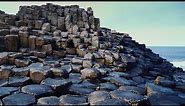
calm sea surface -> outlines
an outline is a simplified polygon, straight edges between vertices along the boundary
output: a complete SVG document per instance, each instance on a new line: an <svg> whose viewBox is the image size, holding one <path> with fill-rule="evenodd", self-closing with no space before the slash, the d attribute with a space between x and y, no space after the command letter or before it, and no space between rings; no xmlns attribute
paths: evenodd
<svg viewBox="0 0 185 106"><path fill-rule="evenodd" d="M162 57L166 59L172 63L174 64L174 66L180 67L184 69L185 71L185 47L172 47L168 46L170 47L164 46L149 46L146 48L150 48L153 52L158 54Z"/></svg>

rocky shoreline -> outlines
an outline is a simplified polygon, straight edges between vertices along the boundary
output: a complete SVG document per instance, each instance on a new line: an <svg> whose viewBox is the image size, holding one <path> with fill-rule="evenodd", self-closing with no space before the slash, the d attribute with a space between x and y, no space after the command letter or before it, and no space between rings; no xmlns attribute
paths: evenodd
<svg viewBox="0 0 185 106"><path fill-rule="evenodd" d="M77 5L65 6L61 6L48 3L46 5L36 6L38 5L26 6L20 6L18 13L14 15L7 14L0 10L0 105L68 105L185 105L185 74L181 68L174 67L171 63L154 53L143 44L140 44L131 38L129 34L117 32L108 28L100 27L100 22L99 18L94 17L92 8L90 7L85 10Z"/></svg>

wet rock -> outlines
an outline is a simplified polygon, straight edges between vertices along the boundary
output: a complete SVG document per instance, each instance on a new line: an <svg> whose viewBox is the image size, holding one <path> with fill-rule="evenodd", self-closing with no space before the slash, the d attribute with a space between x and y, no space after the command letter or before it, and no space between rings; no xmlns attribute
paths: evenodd
<svg viewBox="0 0 185 106"><path fill-rule="evenodd" d="M101 101L105 101L106 99L110 99L111 98L110 94L106 91L94 91L96 92L92 92L90 95L89 93L88 100L90 103L90 105L92 105L97 102Z"/></svg>
<svg viewBox="0 0 185 106"><path fill-rule="evenodd" d="M140 75L144 72L143 71L142 69L138 67L136 67L132 68L132 69L128 71L128 75L129 73L131 77L135 77Z"/></svg>
<svg viewBox="0 0 185 106"><path fill-rule="evenodd" d="M84 79L89 79L87 78L91 79L94 79L99 77L100 75L100 73L97 69L93 68L86 68L82 70L81 71L81 78Z"/></svg>
<svg viewBox="0 0 185 106"><path fill-rule="evenodd" d="M60 96L60 105L88 105L87 98L87 97L79 95L72 95L66 94L68 95L64 95Z"/></svg>
<svg viewBox="0 0 185 106"><path fill-rule="evenodd" d="M99 87L96 88L100 90L111 91L116 90L118 87L115 85L109 82L105 82L107 83L100 83Z"/></svg>
<svg viewBox="0 0 185 106"><path fill-rule="evenodd" d="M19 76L15 76L13 77L9 77L8 84L9 86L16 87L22 86L26 85L30 83L30 78L29 77Z"/></svg>
<svg viewBox="0 0 185 106"><path fill-rule="evenodd" d="M35 101L36 101L34 96L29 94L19 93L15 93L17 94L13 94L6 97L2 99L2 100L5 106L6 105L31 105L35 103Z"/></svg>
<svg viewBox="0 0 185 106"><path fill-rule="evenodd" d="M41 84L46 85L52 87L52 88L56 94L62 94L67 92L69 87L72 83L71 81L68 81L64 79L56 79L48 78L44 80L41 82Z"/></svg>
<svg viewBox="0 0 185 106"><path fill-rule="evenodd" d="M40 67L36 68L38 67L32 68L30 70L30 77L33 82L38 83L39 83L44 79L51 75L51 71L50 68L45 66L46 67Z"/></svg>
<svg viewBox="0 0 185 106"><path fill-rule="evenodd" d="M27 76L29 73L29 68L25 67L20 67L22 68L13 68L12 71L13 69L13 74L16 76Z"/></svg>
<svg viewBox="0 0 185 106"><path fill-rule="evenodd" d="M5 43L7 52L8 51L18 51L19 48L18 35L6 35L5 38Z"/></svg>
<svg viewBox="0 0 185 106"><path fill-rule="evenodd" d="M141 95L130 92L126 92L121 90L114 90L116 91L111 91L110 94L112 98L120 99L128 103L129 104L138 104L138 105L143 103L147 101L147 98Z"/></svg>
<svg viewBox="0 0 185 106"><path fill-rule="evenodd" d="M129 105L125 102L121 100L117 99L113 99L115 98L111 99L107 99L103 101L99 101L94 103L93 105L99 105L97 106L104 105L122 105L126 106Z"/></svg>
<svg viewBox="0 0 185 106"><path fill-rule="evenodd" d="M38 105L59 105L59 101L60 99L58 97L54 96L51 96L47 97L43 97L38 99L37 104Z"/></svg>
<svg viewBox="0 0 185 106"><path fill-rule="evenodd" d="M110 73L109 72L113 71L109 68L97 68L97 70L99 70L102 76L106 76Z"/></svg>
<svg viewBox="0 0 185 106"><path fill-rule="evenodd" d="M51 88L51 87L43 85L35 84L30 84L32 85L27 85L21 88L21 91L24 93L31 94L38 98L39 97L47 96L52 94L53 92Z"/></svg>
<svg viewBox="0 0 185 106"><path fill-rule="evenodd" d="M128 91L139 94L144 95L145 93L145 89L143 88L138 87L134 86L121 86L120 85L119 90Z"/></svg>
<svg viewBox="0 0 185 106"><path fill-rule="evenodd" d="M14 92L20 90L16 87L0 87L0 98L2 98L13 93Z"/></svg>

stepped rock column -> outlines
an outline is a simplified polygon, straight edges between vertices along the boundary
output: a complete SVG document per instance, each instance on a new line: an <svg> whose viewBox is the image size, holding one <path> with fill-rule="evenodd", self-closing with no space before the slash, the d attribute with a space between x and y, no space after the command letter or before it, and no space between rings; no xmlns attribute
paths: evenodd
<svg viewBox="0 0 185 106"><path fill-rule="evenodd" d="M18 51L19 48L19 44L18 40L19 42L18 35L6 35L5 38L5 42L6 50L9 51Z"/></svg>

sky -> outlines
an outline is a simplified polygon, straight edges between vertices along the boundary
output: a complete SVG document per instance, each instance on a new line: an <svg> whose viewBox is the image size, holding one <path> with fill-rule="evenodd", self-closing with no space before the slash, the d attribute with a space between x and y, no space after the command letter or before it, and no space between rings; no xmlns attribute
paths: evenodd
<svg viewBox="0 0 185 106"><path fill-rule="evenodd" d="M127 33L135 40L140 43L142 44L146 44L146 46L185 46L185 2L48 2L53 4L62 5L69 5L76 4L80 6L82 8L92 7L95 17L101 18L100 19L100 24L102 27L106 27L120 32ZM48 3L46 2L0 2L0 10L2 10L6 12L6 13L13 14L17 13L19 6L24 5L42 5Z"/></svg>

